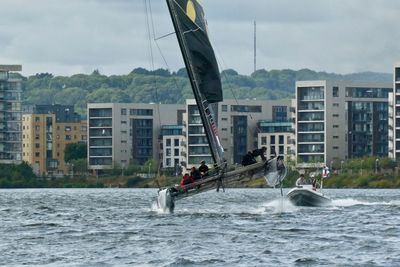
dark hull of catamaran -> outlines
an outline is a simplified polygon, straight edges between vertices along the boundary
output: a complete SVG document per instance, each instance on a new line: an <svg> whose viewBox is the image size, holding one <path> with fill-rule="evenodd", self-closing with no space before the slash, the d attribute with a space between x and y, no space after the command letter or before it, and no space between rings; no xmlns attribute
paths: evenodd
<svg viewBox="0 0 400 267"><path fill-rule="evenodd" d="M298 206L304 206L315 207L326 206L331 204L331 199L325 196L321 193L308 188L292 188L287 194L288 199L295 205Z"/></svg>
<svg viewBox="0 0 400 267"><path fill-rule="evenodd" d="M175 206L175 201L176 201L204 192L215 189L218 191L226 186L227 186L241 182L245 182L254 179L268 176L272 174L277 175L277 180L281 181L285 178L287 171L282 158L279 157L265 162L261 162L250 165L225 172L221 176L220 174L214 175L185 186L185 188L178 187L171 187L162 189L159 191L158 202L160 208L172 212Z"/></svg>

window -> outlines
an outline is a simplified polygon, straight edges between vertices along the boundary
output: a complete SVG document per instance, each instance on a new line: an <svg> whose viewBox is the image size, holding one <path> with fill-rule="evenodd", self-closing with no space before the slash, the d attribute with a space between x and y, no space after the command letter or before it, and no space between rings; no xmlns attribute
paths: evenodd
<svg viewBox="0 0 400 267"><path fill-rule="evenodd" d="M270 136L270 144L275 144L275 136ZM272 153L272 152L271 151L271 153Z"/></svg>
<svg viewBox="0 0 400 267"><path fill-rule="evenodd" d="M81 140L85 140L83 141L87 140L87 135L82 135L81 138Z"/></svg>
<svg viewBox="0 0 400 267"><path fill-rule="evenodd" d="M127 115L127 110L125 109L121 109L121 115Z"/></svg>
<svg viewBox="0 0 400 267"><path fill-rule="evenodd" d="M87 129L87 126L81 126L81 131L85 131L86 133Z"/></svg>
<svg viewBox="0 0 400 267"><path fill-rule="evenodd" d="M35 117L35 122L40 122L40 117Z"/></svg>
<svg viewBox="0 0 400 267"><path fill-rule="evenodd" d="M175 146L179 146L179 139L174 139L174 144Z"/></svg>
<svg viewBox="0 0 400 267"><path fill-rule="evenodd" d="M339 116L339 114L333 114L332 116L336 118L340 117Z"/></svg>
<svg viewBox="0 0 400 267"><path fill-rule="evenodd" d="M283 135L279 135L279 144L284 144L284 136ZM284 153L279 153L282 154Z"/></svg>
<svg viewBox="0 0 400 267"><path fill-rule="evenodd" d="M248 112L261 113L262 111L262 107L260 106L256 106L238 105L232 105L231 107L231 111L234 112Z"/></svg>
<svg viewBox="0 0 400 267"><path fill-rule="evenodd" d="M67 132L71 131L71 127L69 126L65 126L65 131Z"/></svg>
<svg viewBox="0 0 400 267"><path fill-rule="evenodd" d="M135 115L148 116L152 116L153 114L153 110L151 109L130 109L130 115Z"/></svg>
<svg viewBox="0 0 400 267"><path fill-rule="evenodd" d="M333 107L339 107L339 103L333 103Z"/></svg>
<svg viewBox="0 0 400 267"><path fill-rule="evenodd" d="M337 146L333 146L334 151L335 150L338 150L340 148Z"/></svg>
<svg viewBox="0 0 400 267"><path fill-rule="evenodd" d="M40 148L40 144L39 143L35 143L35 148Z"/></svg>
<svg viewBox="0 0 400 267"><path fill-rule="evenodd" d="M333 128L339 128L339 125L333 125Z"/></svg>
<svg viewBox="0 0 400 267"><path fill-rule="evenodd" d="M38 126L35 126L35 130L38 131L40 130L40 126L36 125Z"/></svg>
<svg viewBox="0 0 400 267"><path fill-rule="evenodd" d="M121 124L127 124L127 121L121 121Z"/></svg>
<svg viewBox="0 0 400 267"><path fill-rule="evenodd" d="M227 112L228 108L227 109L227 105L222 105L222 109L221 107L222 111L223 112Z"/></svg>
<svg viewBox="0 0 400 267"><path fill-rule="evenodd" d="M179 156L179 149L174 149L174 156Z"/></svg>
<svg viewBox="0 0 400 267"><path fill-rule="evenodd" d="M267 139L264 135L262 138L261 136L261 145L266 145L267 143Z"/></svg>
<svg viewBox="0 0 400 267"><path fill-rule="evenodd" d="M168 148L166 150L166 156L171 156L171 150L172 149Z"/></svg>
<svg viewBox="0 0 400 267"><path fill-rule="evenodd" d="M121 140L121 143L126 144L128 142L125 140Z"/></svg>
<svg viewBox="0 0 400 267"><path fill-rule="evenodd" d="M37 134L35 137L36 140L39 140L40 138L39 134L38 136Z"/></svg>
<svg viewBox="0 0 400 267"><path fill-rule="evenodd" d="M166 146L171 146L171 139L166 139Z"/></svg>
<svg viewBox="0 0 400 267"><path fill-rule="evenodd" d="M40 157L40 152L35 152L35 157Z"/></svg>
<svg viewBox="0 0 400 267"><path fill-rule="evenodd" d="M337 87L333 87L333 97L339 97L339 88Z"/></svg>
<svg viewBox="0 0 400 267"><path fill-rule="evenodd" d="M71 135L65 135L65 140L71 140Z"/></svg>
<svg viewBox="0 0 400 267"><path fill-rule="evenodd" d="M333 139L339 139L339 136L333 136Z"/></svg>
<svg viewBox="0 0 400 267"><path fill-rule="evenodd" d="M222 121L227 121L229 119L225 118L221 118Z"/></svg>

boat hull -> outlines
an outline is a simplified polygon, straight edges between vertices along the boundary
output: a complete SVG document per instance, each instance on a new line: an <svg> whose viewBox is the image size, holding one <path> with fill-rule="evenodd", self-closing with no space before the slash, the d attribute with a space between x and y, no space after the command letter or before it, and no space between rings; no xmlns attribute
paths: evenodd
<svg viewBox="0 0 400 267"><path fill-rule="evenodd" d="M182 199L204 192L214 189L218 191L221 187L224 191L225 186L229 186L238 182L242 182L257 178L263 177L267 180L283 181L287 173L287 169L283 163L283 158L278 157L264 162L260 162L228 171L220 174L211 175L207 178L199 180L183 187L179 186L175 186L167 188L160 188L158 195L158 206L165 211L173 212L175 205L175 201ZM269 176L276 177L273 179ZM269 179L266 179L268 175Z"/></svg>
<svg viewBox="0 0 400 267"><path fill-rule="evenodd" d="M302 188L298 187L300 188L294 188L287 193L287 197L291 202L292 203L297 206L308 206L312 207L321 206L326 206L331 204L331 199L325 196L321 193L308 188Z"/></svg>

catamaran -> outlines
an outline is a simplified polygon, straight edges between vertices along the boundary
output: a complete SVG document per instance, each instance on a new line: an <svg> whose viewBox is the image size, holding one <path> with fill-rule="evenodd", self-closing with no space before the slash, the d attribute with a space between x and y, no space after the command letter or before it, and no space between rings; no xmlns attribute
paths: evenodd
<svg viewBox="0 0 400 267"><path fill-rule="evenodd" d="M218 191L232 184L250 179L265 177L267 183L271 186L275 186L281 183L286 176L287 170L284 164L283 157L279 156L269 160L262 160L253 164L241 167L229 166L224 157L224 150L221 144L218 134L218 129L214 119L214 112L211 104L223 101L221 81L220 74L216 58L207 33L207 25L201 4L195 0L167 0L167 3L184 62L187 70L194 96L209 145L212 158L214 162L214 168L206 178L201 179L187 185L181 186L172 186L160 189L158 193L158 205L165 211L173 212L176 201L197 194L214 189Z"/></svg>

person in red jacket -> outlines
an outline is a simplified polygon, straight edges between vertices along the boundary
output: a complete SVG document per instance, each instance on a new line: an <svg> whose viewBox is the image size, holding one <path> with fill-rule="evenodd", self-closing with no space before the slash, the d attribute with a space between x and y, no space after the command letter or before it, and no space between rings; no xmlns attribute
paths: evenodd
<svg viewBox="0 0 400 267"><path fill-rule="evenodd" d="M189 176L188 172L187 174L186 172L181 181L181 188L185 190L185 186L194 182L194 180L192 176Z"/></svg>

